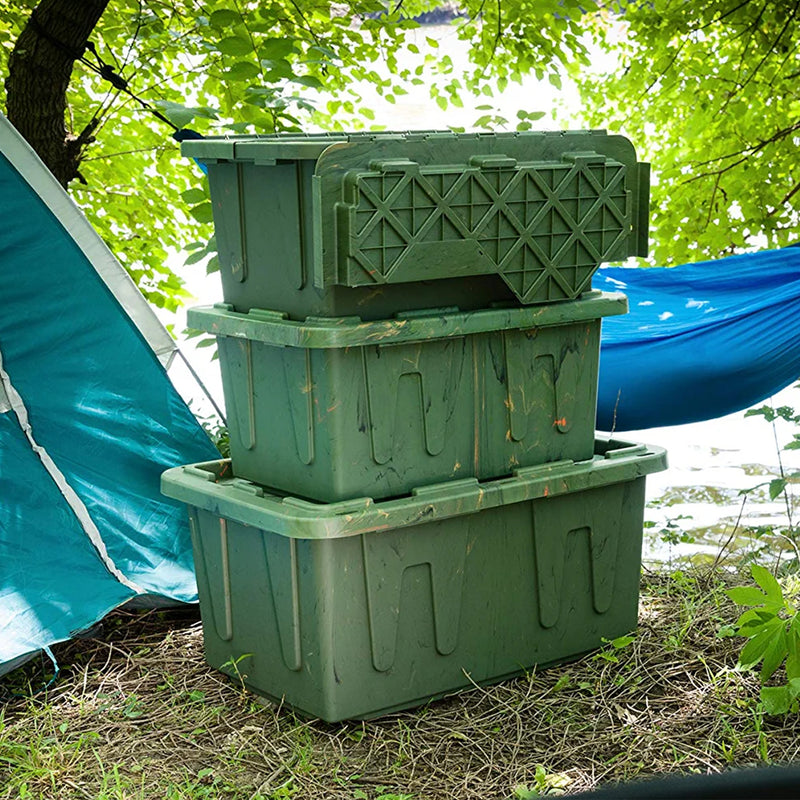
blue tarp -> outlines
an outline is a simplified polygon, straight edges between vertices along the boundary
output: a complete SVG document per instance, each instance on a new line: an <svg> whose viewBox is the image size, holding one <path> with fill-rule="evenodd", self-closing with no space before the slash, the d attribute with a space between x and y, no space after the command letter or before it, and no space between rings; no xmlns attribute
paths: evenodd
<svg viewBox="0 0 800 800"><path fill-rule="evenodd" d="M711 419L746 408L768 398L800 377L800 247L792 246L670 268L600 268L593 282L594 289L623 291L629 298L630 314L603 320L599 383L597 427L602 430L636 430Z"/></svg>
<svg viewBox="0 0 800 800"><path fill-rule="evenodd" d="M0 114L0 315L0 674L26 656L91 626L111 609L138 595L188 602L197 600L186 509L159 494L160 472L169 467L219 456L170 381L163 365L169 358L169 339L129 280L77 209ZM164 350L158 358L154 342Z"/></svg>

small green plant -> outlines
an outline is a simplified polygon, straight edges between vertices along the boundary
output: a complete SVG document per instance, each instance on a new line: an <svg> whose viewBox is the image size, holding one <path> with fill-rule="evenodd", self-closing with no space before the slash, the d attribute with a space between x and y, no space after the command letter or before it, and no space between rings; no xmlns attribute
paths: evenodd
<svg viewBox="0 0 800 800"><path fill-rule="evenodd" d="M694 543L695 537L685 529L680 523L684 520L694 520L692 515L681 514L674 517L669 517L663 526L658 532L660 539L665 543L671 545L675 545L683 543L688 544ZM656 523L652 522L646 522L644 527L655 527Z"/></svg>
<svg viewBox="0 0 800 800"><path fill-rule="evenodd" d="M619 663L618 652L632 644L635 640L635 635L625 635L612 640L602 637L602 641L605 646L593 656L593 660L602 660L614 663Z"/></svg>
<svg viewBox="0 0 800 800"><path fill-rule="evenodd" d="M751 607L737 619L736 633L749 639L739 656L738 667L743 670L756 668L760 661L761 699L766 713L776 715L798 710L800 695L800 610L797 605L800 583L795 575L787 579L785 590L768 569L755 563L749 567L756 586L737 587L725 590L729 597L738 605ZM779 685L765 685L785 663L786 683Z"/></svg>
<svg viewBox="0 0 800 800"><path fill-rule="evenodd" d="M540 764L536 766L533 778L533 785L520 784L513 787L510 800L531 800L536 797L563 795L565 789L572 783L572 779L565 773L548 773L544 766Z"/></svg>
<svg viewBox="0 0 800 800"><path fill-rule="evenodd" d="M229 430L226 424L219 419L215 414L204 416L195 412L195 415L206 433L218 450L223 458L230 458L230 439Z"/></svg>
<svg viewBox="0 0 800 800"><path fill-rule="evenodd" d="M122 711L123 716L128 719L136 719L140 717L145 713L140 700L134 693L125 699L124 705Z"/></svg>
<svg viewBox="0 0 800 800"><path fill-rule="evenodd" d="M235 659L232 655L230 659L221 665L220 669L224 672L230 671L231 677L235 677L238 681L243 693L247 693L246 682L247 674L240 670L240 662L248 658L253 658L253 653L244 653Z"/></svg>
<svg viewBox="0 0 800 800"><path fill-rule="evenodd" d="M790 484L800 479L800 472L786 473L781 456L781 450L793 450L800 449L800 434L793 433L792 441L782 447L779 447L776 420L780 419L795 426L800 426L800 413L790 406L780 406L776 409L771 405L764 405L758 408L750 409L745 413L744 417L761 416L771 424L778 458L780 476L742 491L740 494L747 494L767 485L770 499L774 500L782 495L785 504L789 528L789 536L794 540L793 527L792 501L788 489ZM800 387L798 383L795 388Z"/></svg>

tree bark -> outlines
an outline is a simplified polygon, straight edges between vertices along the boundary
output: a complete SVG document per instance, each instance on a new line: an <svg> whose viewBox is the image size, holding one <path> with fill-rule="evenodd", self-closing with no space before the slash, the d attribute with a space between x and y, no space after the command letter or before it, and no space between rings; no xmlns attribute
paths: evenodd
<svg viewBox="0 0 800 800"><path fill-rule="evenodd" d="M67 105L66 94L75 61L83 52L92 32L110 0L41 0L18 39L9 60L9 73L5 83L7 98L7 117L33 148L64 188L76 177L83 151L90 138L91 130L77 135L67 128L65 117Z"/></svg>

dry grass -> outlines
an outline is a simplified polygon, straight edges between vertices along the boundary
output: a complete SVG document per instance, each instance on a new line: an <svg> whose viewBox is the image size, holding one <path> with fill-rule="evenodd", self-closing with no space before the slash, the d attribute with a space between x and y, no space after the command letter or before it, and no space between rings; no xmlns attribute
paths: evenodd
<svg viewBox="0 0 800 800"><path fill-rule="evenodd" d="M733 766L800 760L800 726L796 716L770 719L760 711L756 678L733 670L742 640L718 636L720 628L733 622L738 614L721 590L730 579L719 573L649 575L643 581L639 632L631 644L496 686L474 689L423 708L372 721L334 725L300 720L288 710L264 705L203 663L201 630L194 611L112 615L99 638L70 643L56 652L65 668L54 687L31 698L10 698L0 719L0 798L218 798L327 798L347 800L414 798L521 798L560 789L573 793L606 782L671 772L718 771ZM30 667L25 674L34 683L40 679Z"/></svg>

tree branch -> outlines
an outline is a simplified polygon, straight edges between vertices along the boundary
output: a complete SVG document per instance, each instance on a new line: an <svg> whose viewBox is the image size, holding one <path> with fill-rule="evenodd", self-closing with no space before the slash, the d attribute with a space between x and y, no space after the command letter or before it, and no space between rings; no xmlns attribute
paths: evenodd
<svg viewBox="0 0 800 800"><path fill-rule="evenodd" d="M800 182L798 182L783 198L776 207L769 212L767 216L772 216L777 213L781 206L786 205L800 190Z"/></svg>
<svg viewBox="0 0 800 800"><path fill-rule="evenodd" d="M75 61L83 52L89 39L109 0L41 0L18 38L9 60L9 72L5 82L7 97L6 107L9 120L29 143L64 188L77 176L83 150L88 140L67 130L65 119L67 107L66 94Z"/></svg>
<svg viewBox="0 0 800 800"><path fill-rule="evenodd" d="M778 130L771 136L758 142L757 144L746 147L732 153L700 162L694 162L692 165L700 167L715 163L719 163L728 159L754 154L770 144L774 143L783 139L800 130L800 121Z"/></svg>
<svg viewBox="0 0 800 800"><path fill-rule="evenodd" d="M792 23L795 19L800 8L800 0L798 0L795 5L777 36L769 47L761 59L745 80L737 89L732 92L721 110L724 112L728 104L736 94L742 92L753 79L770 56Z"/></svg>
<svg viewBox="0 0 800 800"><path fill-rule="evenodd" d="M743 0L741 2L724 12L721 12L719 16L711 20L698 28L697 30L702 30L722 21L724 19L733 14L742 8L750 4L751 0Z"/></svg>
<svg viewBox="0 0 800 800"><path fill-rule="evenodd" d="M756 144L742 149L734 153L701 162L696 162L691 166L701 167L713 164L720 164L724 161L733 158L737 159L714 170L708 170L685 180L681 184L688 184L708 177L717 176L717 178L747 161L749 157L759 152L768 146L785 138L800 130L800 121L776 132L768 138L761 141ZM782 202L786 202L797 190L793 190Z"/></svg>

